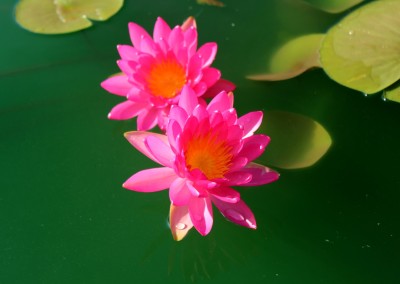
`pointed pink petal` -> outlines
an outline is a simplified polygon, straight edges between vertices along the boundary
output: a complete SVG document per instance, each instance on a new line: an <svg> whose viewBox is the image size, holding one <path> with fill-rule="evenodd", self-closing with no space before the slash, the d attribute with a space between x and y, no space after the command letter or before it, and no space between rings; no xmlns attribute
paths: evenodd
<svg viewBox="0 0 400 284"><path fill-rule="evenodd" d="M189 63L188 68L188 72L189 84L193 85L198 84L202 77L202 60L200 56L196 54L195 55L191 57Z"/></svg>
<svg viewBox="0 0 400 284"><path fill-rule="evenodd" d="M226 92L222 92L213 98L207 107L208 112L211 113L215 111L223 112L224 111L229 109L233 107L233 101L230 97Z"/></svg>
<svg viewBox="0 0 400 284"><path fill-rule="evenodd" d="M210 42L201 46L197 52L201 57L203 62L202 66L205 67L207 67L211 65L215 58L217 51L217 44L212 42Z"/></svg>
<svg viewBox="0 0 400 284"><path fill-rule="evenodd" d="M214 85L210 87L204 95L204 98L212 98L219 94L222 91L224 91L228 93L233 91L236 87L233 83L227 80L223 79L219 79Z"/></svg>
<svg viewBox="0 0 400 284"><path fill-rule="evenodd" d="M181 107L176 105L173 105L171 108L169 116L169 118L172 122L172 120L176 121L179 125L181 129L183 129L185 125L187 118L188 120L188 115L192 113L191 112L187 113L184 108ZM179 104L187 104L184 102L188 99L181 96L181 98L179 102Z"/></svg>
<svg viewBox="0 0 400 284"><path fill-rule="evenodd" d="M262 122L263 116L263 112L261 111L254 111L256 112L251 112L246 114L242 116L238 119L238 124L243 126L244 132L244 136L243 138L253 135L254 132L258 129Z"/></svg>
<svg viewBox="0 0 400 284"><path fill-rule="evenodd" d="M267 184L276 181L279 177L279 173L278 173L271 169L262 165L261 165L254 163L250 163L246 166L247 167L242 169L239 171L246 172L252 174L252 179L249 183L245 184L240 185L242 186L257 186Z"/></svg>
<svg viewBox="0 0 400 284"><path fill-rule="evenodd" d="M194 17L191 16L189 17L185 20L181 26L181 28L184 32L185 31L192 27L196 28L196 22Z"/></svg>
<svg viewBox="0 0 400 284"><path fill-rule="evenodd" d="M140 54L138 50L135 48L129 45L118 45L117 48L119 54L121 58L121 59L129 61L136 61L138 58Z"/></svg>
<svg viewBox="0 0 400 284"><path fill-rule="evenodd" d="M220 188L210 189L209 191L212 196L222 201L229 203L235 203L239 202L240 198L240 193L235 190L231 188L227 187L218 187Z"/></svg>
<svg viewBox="0 0 400 284"><path fill-rule="evenodd" d="M209 115L205 107L199 104L200 105L197 105L193 111L193 116L197 117L199 121L204 120L202 119L208 118Z"/></svg>
<svg viewBox="0 0 400 284"><path fill-rule="evenodd" d="M176 153L180 152L179 151L177 143L178 136L182 131L182 129L177 121L172 121L170 120L168 124L167 131L168 140L172 150Z"/></svg>
<svg viewBox="0 0 400 284"><path fill-rule="evenodd" d="M218 69L210 67L206 67L208 68L203 69L203 76L201 80L203 82L209 87L213 86L220 78L221 77L221 73Z"/></svg>
<svg viewBox="0 0 400 284"><path fill-rule="evenodd" d="M159 50L157 46L151 38L148 38L146 37L142 39L140 45L140 50L145 53L149 54L155 57L157 55L157 51Z"/></svg>
<svg viewBox="0 0 400 284"><path fill-rule="evenodd" d="M129 62L125 60L119 60L118 59L117 64L121 71L127 75L129 75L133 73L134 71L133 67L132 69L133 64L129 64Z"/></svg>
<svg viewBox="0 0 400 284"><path fill-rule="evenodd" d="M198 101L197 96L194 92L189 86L185 85L182 90L180 97L179 103L178 103L180 107L184 109L187 113L189 115L191 115L194 109L198 104Z"/></svg>
<svg viewBox="0 0 400 284"><path fill-rule="evenodd" d="M168 143L165 143L165 140L160 140L157 136L153 136L149 135L145 140L145 143L147 147L150 152L157 160L161 165L172 168L173 167L173 163L175 156L171 149L171 148Z"/></svg>
<svg viewBox="0 0 400 284"><path fill-rule="evenodd" d="M167 23L160 17L158 17L153 31L153 38L155 42L159 42L161 38L162 39L168 39L171 31L171 29Z"/></svg>
<svg viewBox="0 0 400 284"><path fill-rule="evenodd" d="M203 197L207 196L207 192L204 188L200 186L196 186L191 182L187 181L187 187L193 196L198 197Z"/></svg>
<svg viewBox="0 0 400 284"><path fill-rule="evenodd" d="M193 87L193 91L195 92L198 97L203 96L203 95L207 90L207 85L203 82L200 81L200 82Z"/></svg>
<svg viewBox="0 0 400 284"><path fill-rule="evenodd" d="M170 215L169 219L171 231L173 236L174 240L178 241L182 240L193 226L193 224L190 218L188 207L189 206L176 206L172 204L170 206Z"/></svg>
<svg viewBox="0 0 400 284"><path fill-rule="evenodd" d="M187 49L187 53L189 56L189 57L193 56L196 52L197 48L197 41L198 37L197 30L195 27L191 27L186 31L184 32L184 36L186 43Z"/></svg>
<svg viewBox="0 0 400 284"><path fill-rule="evenodd" d="M183 44L183 39L184 39L182 31L180 27L179 26L175 26L177 27L173 28L169 36L168 41L169 46L171 47L175 54L178 54L178 52L182 46Z"/></svg>
<svg viewBox="0 0 400 284"><path fill-rule="evenodd" d="M147 104L142 103L138 103L129 101L125 101L117 105L112 109L108 115L109 120L110 119L117 120L123 120L130 119L138 115L138 113L147 107Z"/></svg>
<svg viewBox="0 0 400 284"><path fill-rule="evenodd" d="M145 143L146 138L150 136L154 136L162 140L166 143L168 143L167 136L165 135L150 132L140 131L133 131L129 132L126 132L124 135L127 140L139 151L146 156L157 163L159 163L157 159L154 156L149 150Z"/></svg>
<svg viewBox="0 0 400 284"><path fill-rule="evenodd" d="M204 236L208 234L211 230L213 222L213 217L212 206L210 198L191 198L189 205L189 211L191 220L196 229L200 234Z"/></svg>
<svg viewBox="0 0 400 284"><path fill-rule="evenodd" d="M128 80L128 76L124 75L116 75L118 76L113 76L107 79L101 83L101 87L113 94L123 96L127 96L128 93L132 87L131 83Z"/></svg>
<svg viewBox="0 0 400 284"><path fill-rule="evenodd" d="M232 222L237 224L243 226L253 229L256 229L256 221L252 212L248 206L241 200L236 203L227 203L220 200L216 198L212 198L212 201L222 214L223 216Z"/></svg>
<svg viewBox="0 0 400 284"><path fill-rule="evenodd" d="M177 177L177 176L174 170L170 168L163 167L161 168L154 168L141 171L135 174L128 179L123 185L124 188L140 192L153 192L163 190L169 188L171 184Z"/></svg>
<svg viewBox="0 0 400 284"><path fill-rule="evenodd" d="M261 134L257 134L244 139L243 142L244 142L243 146L241 150L238 154L238 156L245 157L247 158L249 162L250 162L257 158L264 152L266 147L270 141L270 139L268 136Z"/></svg>
<svg viewBox="0 0 400 284"><path fill-rule="evenodd" d="M128 24L128 27L131 41L136 48L140 50L141 42L143 38L151 38L147 31L140 26L135 23L132 22Z"/></svg>
<svg viewBox="0 0 400 284"><path fill-rule="evenodd" d="M149 112L142 112L138 115L137 124L137 128L139 131L143 131L151 129L157 124L157 120L158 114L157 109L151 109L147 111Z"/></svg>
<svg viewBox="0 0 400 284"><path fill-rule="evenodd" d="M252 179L252 174L251 174L247 172L231 172L233 173L229 173L225 174L225 178L229 181L226 182L226 185L232 186L236 186L249 183Z"/></svg>
<svg viewBox="0 0 400 284"><path fill-rule="evenodd" d="M188 205L189 202L192 195L188 188L186 183L186 179L181 178L177 178L170 186L169 195L172 204L179 206Z"/></svg>

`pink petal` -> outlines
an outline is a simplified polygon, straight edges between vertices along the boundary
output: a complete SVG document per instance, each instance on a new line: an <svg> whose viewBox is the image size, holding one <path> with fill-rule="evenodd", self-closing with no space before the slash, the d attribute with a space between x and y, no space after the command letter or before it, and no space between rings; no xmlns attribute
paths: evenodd
<svg viewBox="0 0 400 284"><path fill-rule="evenodd" d="M175 26L177 27L173 28L170 34L168 41L169 46L171 47L175 54L178 54L178 52L182 46L183 44L183 39L184 39L182 31L180 27L179 26Z"/></svg>
<svg viewBox="0 0 400 284"><path fill-rule="evenodd" d="M197 30L195 27L190 27L186 32L185 30L184 35L187 47L187 52L190 58L192 56L196 53L197 45L197 41L198 37Z"/></svg>
<svg viewBox="0 0 400 284"><path fill-rule="evenodd" d="M155 42L159 42L161 38L162 39L168 39L171 31L171 29L167 23L160 17L158 17L156 22L155 25L153 33L153 38Z"/></svg>
<svg viewBox="0 0 400 284"><path fill-rule="evenodd" d="M171 108L169 115L169 119L175 121L179 124L180 128L183 129L190 113L191 112L187 113L185 109L179 106L175 105L174 104ZM183 100L181 95L181 99L179 102L180 104L184 104L187 98L183 98Z"/></svg>
<svg viewBox="0 0 400 284"><path fill-rule="evenodd" d="M172 204L179 206L187 205L189 202L192 195L188 188L186 183L186 179L181 178L177 178L170 186L169 195Z"/></svg>
<svg viewBox="0 0 400 284"><path fill-rule="evenodd" d="M210 67L206 67L208 68L203 69L203 76L201 80L209 87L213 86L220 78L221 77L221 73L218 69Z"/></svg>
<svg viewBox="0 0 400 284"><path fill-rule="evenodd" d="M130 119L138 115L138 113L147 107L147 104L142 103L138 103L129 101L125 101L117 105L112 109L108 115L109 120L110 119L117 120L123 120Z"/></svg>
<svg viewBox="0 0 400 284"><path fill-rule="evenodd" d="M225 174L225 178L229 181L226 182L226 185L232 186L236 186L240 185L247 184L252 180L252 174L251 174L247 172L233 172Z"/></svg>
<svg viewBox="0 0 400 284"><path fill-rule="evenodd" d="M203 96L203 95L207 90L207 85L203 82L200 81L200 82L193 87L193 91L195 92L198 97Z"/></svg>
<svg viewBox="0 0 400 284"><path fill-rule="evenodd" d="M118 45L117 48L119 54L121 58L121 59L129 61L136 61L138 58L140 54L138 50L135 48L129 45Z"/></svg>
<svg viewBox="0 0 400 284"><path fill-rule="evenodd" d="M128 25L129 32L131 41L136 48L140 50L141 42L143 38L151 39L150 35L147 32L147 31L140 26L135 23L130 22Z"/></svg>
<svg viewBox="0 0 400 284"><path fill-rule="evenodd" d="M180 99L178 105L184 109L187 113L189 115L191 115L194 109L198 104L198 101L197 96L194 92L189 86L185 85L182 90L180 97Z"/></svg>
<svg viewBox="0 0 400 284"><path fill-rule="evenodd" d="M211 230L213 222L213 217L212 206L210 198L191 198L189 205L189 212L191 220L196 229L200 234L204 236L208 234Z"/></svg>
<svg viewBox="0 0 400 284"><path fill-rule="evenodd" d="M205 107L199 104L200 105L197 105L193 111L192 115L198 118L199 121L204 120L202 119L208 118L209 115Z"/></svg>
<svg viewBox="0 0 400 284"><path fill-rule="evenodd" d="M196 22L194 17L191 16L187 18L181 26L181 28L184 32L185 31L192 27L195 28L197 27Z"/></svg>
<svg viewBox="0 0 400 284"><path fill-rule="evenodd" d="M222 112L229 109L233 107L233 100L226 92L222 92L213 98L207 107L208 112L210 113L216 111Z"/></svg>
<svg viewBox="0 0 400 284"><path fill-rule="evenodd" d="M179 151L176 141L178 139L178 135L182 132L182 128L180 127L178 122L174 120L172 122L170 119L170 121L167 128L167 134L169 143L171 147L175 153L178 153Z"/></svg>
<svg viewBox="0 0 400 284"><path fill-rule="evenodd" d="M265 150L265 148L268 144L270 140L271 139L267 136L262 134L258 134L249 137L242 141L244 142L243 146L241 150L238 154L238 156L245 157L247 158L249 162L250 162L259 157Z"/></svg>
<svg viewBox="0 0 400 284"><path fill-rule="evenodd" d="M125 60L119 60L118 59L117 64L121 71L127 75L129 75L133 73L134 71L133 67L132 69L133 64L129 64L129 62Z"/></svg>
<svg viewBox="0 0 400 284"><path fill-rule="evenodd" d="M171 184L177 177L177 176L174 170L170 168L163 167L161 168L154 168L141 171L135 174L128 179L123 185L124 188L140 192L153 192L163 190L169 188Z"/></svg>
<svg viewBox="0 0 400 284"><path fill-rule="evenodd" d="M239 171L246 172L252 174L252 179L249 183L245 184L240 185L242 186L257 186L267 184L276 181L279 177L279 173L278 173L267 167L254 163L250 163L246 166L247 167L242 169Z"/></svg>
<svg viewBox="0 0 400 284"><path fill-rule="evenodd" d="M107 79L101 83L101 87L113 94L123 96L127 96L128 93L132 87L132 85L128 80L128 76L124 75L116 75L118 76L113 76Z"/></svg>
<svg viewBox="0 0 400 284"><path fill-rule="evenodd" d="M152 129L157 123L158 113L157 109L151 109L147 112L142 112L138 115L137 124L137 128L139 131Z"/></svg>
<svg viewBox="0 0 400 284"><path fill-rule="evenodd" d="M222 91L224 91L228 93L233 91L236 87L233 83L224 79L219 79L214 85L210 87L204 95L204 98L210 98L214 97L220 93Z"/></svg>
<svg viewBox="0 0 400 284"><path fill-rule="evenodd" d="M145 144L150 152L157 160L161 165L172 168L173 167L173 163L175 156L171 149L171 148L168 143L164 143L167 141L160 139L156 136L149 135L145 140Z"/></svg>
<svg viewBox="0 0 400 284"><path fill-rule="evenodd" d="M157 55L157 51L159 51L158 47L151 38L143 38L141 42L140 49L143 52L151 55L155 57Z"/></svg>
<svg viewBox="0 0 400 284"><path fill-rule="evenodd" d="M217 44L212 42L208 43L207 43L201 46L197 52L201 57L203 62L202 66L205 67L207 67L211 65L215 58L217 51Z"/></svg>
<svg viewBox="0 0 400 284"><path fill-rule="evenodd" d="M254 111L256 112L251 112L244 115L238 119L238 124L243 126L244 133L244 137L243 138L253 135L254 132L258 129L262 122L263 116L263 112L261 111Z"/></svg>
<svg viewBox="0 0 400 284"><path fill-rule="evenodd" d="M222 201L229 203L236 203L240 201L240 193L235 190L231 188L227 187L218 187L220 188L210 189L209 191L212 196Z"/></svg>
<svg viewBox="0 0 400 284"><path fill-rule="evenodd" d="M201 186L197 186L193 185L193 183L188 181L187 183L187 187L193 196L198 197L206 197L207 195L207 191Z"/></svg>
<svg viewBox="0 0 400 284"><path fill-rule="evenodd" d="M202 76L202 59L197 54L193 56L192 56L189 62L188 68L188 72L189 84L194 85L198 83L201 80Z"/></svg>
<svg viewBox="0 0 400 284"><path fill-rule="evenodd" d="M252 212L248 206L241 200L236 203L228 203L220 200L216 198L211 198L216 207L219 209L223 216L232 222L237 224L243 226L253 229L256 229L256 221Z"/></svg>
<svg viewBox="0 0 400 284"><path fill-rule="evenodd" d="M129 132L126 132L124 135L127 140L139 151L146 156L157 163L159 163L157 159L149 150L145 143L146 139L150 136L154 136L162 140L166 143L167 143L168 139L166 135L159 134L150 132L138 131L133 131Z"/></svg>
<svg viewBox="0 0 400 284"><path fill-rule="evenodd" d="M171 231L173 236L174 240L179 241L183 239L191 228L193 227L193 224L190 218L188 206L176 206L172 204L170 206L170 215L169 219Z"/></svg>

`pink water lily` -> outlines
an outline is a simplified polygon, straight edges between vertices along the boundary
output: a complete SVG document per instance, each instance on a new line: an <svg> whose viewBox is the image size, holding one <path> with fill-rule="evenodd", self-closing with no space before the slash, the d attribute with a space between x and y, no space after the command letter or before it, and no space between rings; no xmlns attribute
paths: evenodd
<svg viewBox="0 0 400 284"><path fill-rule="evenodd" d="M190 87L184 87L178 105L172 106L169 119L166 135L140 131L129 132L124 135L134 147L161 166L141 171L135 174L122 185L128 189L141 192L152 192L168 189L171 202L170 221L171 229L175 239L181 239L185 235L178 232L182 231L187 232L193 225L201 235L206 235L210 232L213 222L212 203L216 206L226 218L237 224L255 229L256 223L253 213L240 197L240 193L231 187L236 186L256 186L269 183L278 179L278 173L266 167L252 162L262 154L270 140L268 136L254 133L262 122L262 112L251 112L238 118L236 111L233 107L233 93L222 92L215 96L208 105L199 100L197 95Z"/></svg>
<svg viewBox="0 0 400 284"><path fill-rule="evenodd" d="M218 69L210 67L216 55L217 49L217 44L212 42L206 43L197 50L197 32L195 20L191 17L181 26L176 26L172 30L162 18L157 18L152 37L140 26L135 23L129 23L129 33L133 46L127 45L118 45L118 51L122 58L116 62L123 73L107 79L100 84L103 88L113 94L126 97L125 101L115 106L108 115L110 119L122 120L129 119L137 116L137 130L148 130L157 125L164 130L167 124L170 108L179 101L181 91L184 86L190 87L198 97L213 97L222 90L232 91L235 87L231 82L221 79L221 75Z"/></svg>

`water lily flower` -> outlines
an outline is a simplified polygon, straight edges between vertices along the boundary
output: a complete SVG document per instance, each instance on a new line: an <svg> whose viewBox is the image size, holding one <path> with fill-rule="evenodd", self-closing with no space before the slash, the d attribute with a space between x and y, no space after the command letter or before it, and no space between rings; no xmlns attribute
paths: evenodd
<svg viewBox="0 0 400 284"><path fill-rule="evenodd" d="M231 187L236 186L255 186L267 184L278 179L278 173L264 166L253 162L258 157L262 154L270 140L268 136L261 134L254 134L261 123L263 114L261 111L251 112L238 118L236 111L233 107L233 94L223 91L213 98L208 105L199 100L196 93L190 88L185 86L182 91L181 97L177 105L172 106L168 125L165 135L143 131L128 132L124 135L134 147L161 166L140 171L128 179L122 186L128 189L140 192L155 192L169 188L169 195L171 203L170 220L171 229L175 239L180 240L193 225L201 235L206 235L210 232L213 222L212 204L214 204L225 217L236 224L255 229L256 223L253 213L240 197L240 193Z"/></svg>
<svg viewBox="0 0 400 284"><path fill-rule="evenodd" d="M158 125L162 130L166 129L170 107L179 101L181 91L184 86L190 86L198 97L212 97L222 90L232 91L235 87L231 82L221 79L221 74L218 69L210 67L216 55L217 49L217 44L212 42L206 43L197 50L197 32L195 19L190 18L181 25L171 29L165 21L159 17L156 21L152 37L140 26L132 22L128 25L130 37L133 45L118 45L117 49L121 57L117 63L122 72L103 81L101 85L104 89L113 94L125 97L127 100L115 106L108 115L110 119L122 120L129 119L137 116L137 130L148 130Z"/></svg>

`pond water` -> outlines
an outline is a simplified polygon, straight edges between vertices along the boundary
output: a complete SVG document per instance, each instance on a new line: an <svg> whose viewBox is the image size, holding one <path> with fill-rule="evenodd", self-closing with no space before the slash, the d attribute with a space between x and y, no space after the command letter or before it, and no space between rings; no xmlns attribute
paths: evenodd
<svg viewBox="0 0 400 284"><path fill-rule="evenodd" d="M95 22L93 27L77 33L53 36L33 34L20 28L14 21L13 12L15 1L3 0L0 4L0 21L2 40L0 47L0 130L1 167L0 192L0 283L140 283L177 283L181 282L236 283L398 283L400 227L399 126L400 104L383 101L380 95L366 97L329 79L323 70L312 70L294 79L278 82L253 82L244 77L249 74L266 71L268 60L276 49L290 39L303 34L324 32L344 16L324 13L296 0L245 1L225 0L226 8L199 5L193 0L147 1L126 1L124 8L107 22ZM123 189L121 184L136 171L155 166L153 162L143 156L126 141L122 134L135 128L135 121L109 121L106 114L121 99L104 91L99 84L109 75L118 72L116 44L130 44L126 25L131 20L151 31L157 17L161 16L173 27L192 15L196 17L200 43L213 41L218 43L218 54L214 65L222 71L223 77L236 83L235 104L239 114L255 110L277 110L298 113L318 121L331 135L333 144L325 156L313 167L299 170L279 170L281 177L277 182L264 186L240 189L242 197L252 209L257 220L258 230L249 230L228 222L214 209L214 227L208 237L202 237L193 229L181 243L173 241L168 225L169 200L167 191L149 194L136 193Z"/></svg>

